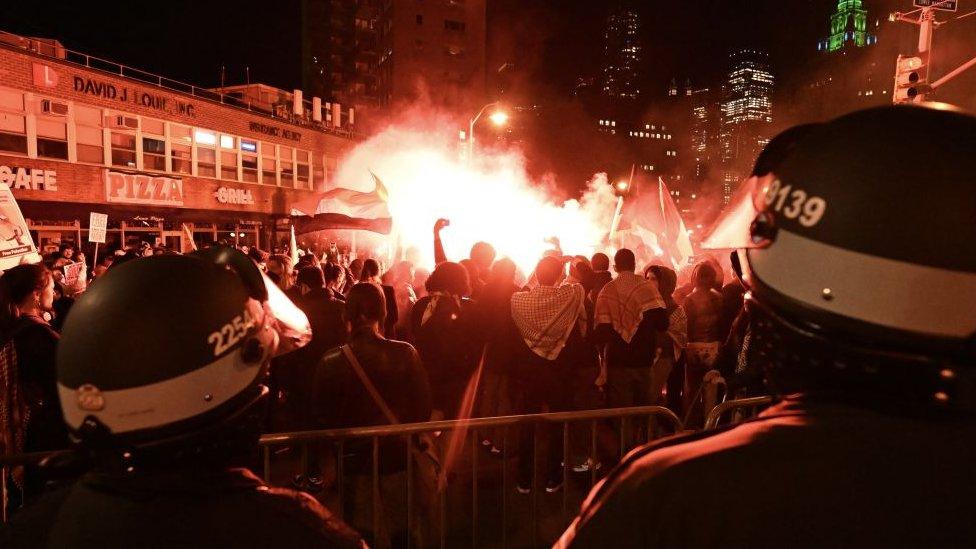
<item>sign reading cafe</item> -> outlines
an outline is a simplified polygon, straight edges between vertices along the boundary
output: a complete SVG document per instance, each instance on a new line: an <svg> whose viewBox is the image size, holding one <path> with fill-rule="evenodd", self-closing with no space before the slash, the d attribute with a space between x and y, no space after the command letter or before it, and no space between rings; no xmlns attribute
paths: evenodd
<svg viewBox="0 0 976 549"><path fill-rule="evenodd" d="M34 190L57 191L58 187L55 170L47 170L36 168L29 168L13 166L0 165L0 183L6 184L10 189L29 189Z"/></svg>

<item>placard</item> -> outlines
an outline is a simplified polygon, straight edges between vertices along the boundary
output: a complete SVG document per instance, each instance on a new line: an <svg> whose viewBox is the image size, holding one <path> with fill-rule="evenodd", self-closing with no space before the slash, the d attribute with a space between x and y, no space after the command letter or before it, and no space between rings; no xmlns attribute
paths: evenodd
<svg viewBox="0 0 976 549"><path fill-rule="evenodd" d="M0 183L0 270L6 270L22 263L39 261L40 259L24 218L18 205L9 187L5 184Z"/></svg>
<svg viewBox="0 0 976 549"><path fill-rule="evenodd" d="M90 217L88 238L89 242L105 244L107 225L107 214L91 212Z"/></svg>

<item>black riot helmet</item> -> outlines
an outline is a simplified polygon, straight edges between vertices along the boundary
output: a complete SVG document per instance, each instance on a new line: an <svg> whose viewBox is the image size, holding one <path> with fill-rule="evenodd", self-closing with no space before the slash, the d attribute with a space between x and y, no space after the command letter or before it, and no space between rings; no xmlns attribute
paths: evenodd
<svg viewBox="0 0 976 549"><path fill-rule="evenodd" d="M110 271L78 299L66 321L57 354L57 381L64 418L73 435L88 445L127 449L127 456L137 449L198 444L206 438L217 439L213 431L243 415L265 399L267 389L262 385L271 357L307 343L311 333L307 319L242 252L226 247L215 247L184 256L164 255L134 260Z"/></svg>
<svg viewBox="0 0 976 549"><path fill-rule="evenodd" d="M754 311L754 347L769 364L788 370L852 378L862 387L885 386L889 397L941 406L974 409L972 369L976 360L976 118L954 110L901 105L858 111L810 129L771 173L749 178L702 245L709 249L737 248L750 311Z"/></svg>

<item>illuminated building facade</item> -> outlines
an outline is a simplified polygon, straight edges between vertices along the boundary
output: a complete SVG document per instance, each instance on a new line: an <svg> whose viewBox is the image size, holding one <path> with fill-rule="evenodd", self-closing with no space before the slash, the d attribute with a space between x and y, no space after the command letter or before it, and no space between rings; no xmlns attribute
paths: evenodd
<svg viewBox="0 0 976 549"><path fill-rule="evenodd" d="M830 32L827 38L818 43L818 49L833 53L850 45L860 48L876 43L878 37L868 32L868 13L864 6L862 0L838 0L836 10L830 17Z"/></svg>
<svg viewBox="0 0 976 549"><path fill-rule="evenodd" d="M625 8L611 14L608 18L605 35L605 63L603 71L603 95L615 99L635 99L640 95L639 82L639 67L641 59L641 46L639 36L639 17L635 10Z"/></svg>
<svg viewBox="0 0 976 549"><path fill-rule="evenodd" d="M730 68L723 89L723 99L721 105L720 152L723 169L723 198L727 203L739 182L749 171L752 164L768 138L772 121L772 97L774 78L770 71L768 53L754 48L735 50L730 56Z"/></svg>

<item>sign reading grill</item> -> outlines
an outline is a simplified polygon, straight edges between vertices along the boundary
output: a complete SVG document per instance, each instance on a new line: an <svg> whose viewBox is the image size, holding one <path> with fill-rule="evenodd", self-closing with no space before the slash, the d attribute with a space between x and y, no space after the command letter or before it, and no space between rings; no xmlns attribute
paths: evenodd
<svg viewBox="0 0 976 549"><path fill-rule="evenodd" d="M935 9L954 12L957 11L957 0L914 0L914 7L931 7Z"/></svg>

